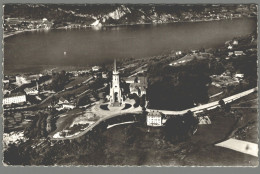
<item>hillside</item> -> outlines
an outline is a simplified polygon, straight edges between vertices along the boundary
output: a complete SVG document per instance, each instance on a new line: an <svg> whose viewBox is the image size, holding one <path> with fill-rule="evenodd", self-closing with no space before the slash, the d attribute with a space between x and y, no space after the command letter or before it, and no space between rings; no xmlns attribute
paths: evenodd
<svg viewBox="0 0 260 174"><path fill-rule="evenodd" d="M124 5L116 4L48 4L6 4L4 8L4 15L5 19L9 17L14 18L23 18L29 20L36 20L46 18L50 21L54 22L54 26L65 25L67 22L88 25L92 24L97 25L138 24L151 23L163 23L183 21L217 20L221 19L225 19L233 17L252 16L256 16L256 12L257 10L255 5L179 5L173 4L169 5L163 4L150 4L146 5L140 4L126 4Z"/></svg>

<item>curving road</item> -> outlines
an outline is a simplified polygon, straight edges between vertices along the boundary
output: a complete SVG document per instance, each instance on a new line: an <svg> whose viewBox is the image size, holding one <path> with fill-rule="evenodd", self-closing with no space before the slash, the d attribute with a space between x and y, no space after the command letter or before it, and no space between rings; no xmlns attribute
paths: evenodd
<svg viewBox="0 0 260 174"><path fill-rule="evenodd" d="M112 114L112 115L101 118L99 120L92 124L86 129L78 134L72 137L67 137L55 138L52 136L51 138L50 136L51 140L59 140L74 139L79 137L85 134L90 131L96 126L102 122L106 120L114 117L119 116L123 114L126 114L126 112L122 113ZM136 114L141 113L143 112L139 111L141 112L136 111L138 112L128 112L131 113Z"/></svg>

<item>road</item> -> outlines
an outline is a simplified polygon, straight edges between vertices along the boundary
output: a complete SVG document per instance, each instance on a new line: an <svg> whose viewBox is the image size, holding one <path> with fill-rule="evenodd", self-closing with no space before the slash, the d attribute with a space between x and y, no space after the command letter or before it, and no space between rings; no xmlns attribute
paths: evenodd
<svg viewBox="0 0 260 174"><path fill-rule="evenodd" d="M88 128L76 135L72 137L66 137L58 138L50 137L51 140L65 140L69 139L68 140L77 138L85 134L90 131L96 126L102 122L106 120L117 116L122 115L122 113L116 113L118 114L113 114L109 116L104 117L100 119L94 123L89 126ZM132 113L136 113L137 114L142 112L130 112Z"/></svg>
<svg viewBox="0 0 260 174"><path fill-rule="evenodd" d="M182 115L189 111L190 110L192 112L196 112L201 111L206 109L209 110L213 109L219 106L220 106L218 102L219 101L217 101L202 105L192 108L180 111L176 111L162 110L156 110L158 111L164 113L162 114L171 115ZM250 94L256 91L257 91L258 87L251 89L234 95L223 99L223 100L225 103L229 103L234 101L240 98ZM149 112L154 111L151 109L150 109L145 110Z"/></svg>

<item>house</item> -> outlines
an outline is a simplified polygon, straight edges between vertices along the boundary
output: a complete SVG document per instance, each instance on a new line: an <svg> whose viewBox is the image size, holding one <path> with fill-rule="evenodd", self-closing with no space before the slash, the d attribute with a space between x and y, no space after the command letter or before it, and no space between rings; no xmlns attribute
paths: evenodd
<svg viewBox="0 0 260 174"><path fill-rule="evenodd" d="M22 123L23 117L21 113L15 113L14 116L13 116L15 121L20 123L21 121Z"/></svg>
<svg viewBox="0 0 260 174"><path fill-rule="evenodd" d="M104 72L102 72L102 78L106 78L104 79L108 78L108 76L107 78L108 74Z"/></svg>
<svg viewBox="0 0 260 174"><path fill-rule="evenodd" d="M3 83L6 84L10 83L10 80L8 79L3 79Z"/></svg>
<svg viewBox="0 0 260 174"><path fill-rule="evenodd" d="M15 103L21 103L26 102L26 95L22 94L18 94L16 95L4 98L3 101L3 105L8 105L13 103L17 104Z"/></svg>
<svg viewBox="0 0 260 174"><path fill-rule="evenodd" d="M208 116L200 116L202 117L198 117L199 121L199 125L204 125L211 124L211 121Z"/></svg>
<svg viewBox="0 0 260 174"><path fill-rule="evenodd" d="M48 21L47 18L43 18L42 21L43 22L47 22Z"/></svg>
<svg viewBox="0 0 260 174"><path fill-rule="evenodd" d="M31 83L31 80L27 79L26 77L22 75L18 75L17 77L16 75L16 83L19 87L20 86L24 84L28 84Z"/></svg>
<svg viewBox="0 0 260 174"><path fill-rule="evenodd" d="M234 51L234 54L237 56L243 55L243 51Z"/></svg>
<svg viewBox="0 0 260 174"><path fill-rule="evenodd" d="M58 102L58 105L67 104L70 102L66 99L62 97L61 97Z"/></svg>
<svg viewBox="0 0 260 174"><path fill-rule="evenodd" d="M238 41L236 40L234 40L233 43L233 45L238 45Z"/></svg>
<svg viewBox="0 0 260 174"><path fill-rule="evenodd" d="M182 53L181 51L178 51L174 54L179 55L183 54Z"/></svg>
<svg viewBox="0 0 260 174"><path fill-rule="evenodd" d="M244 74L235 74L235 77L240 79L244 78Z"/></svg>
<svg viewBox="0 0 260 174"><path fill-rule="evenodd" d="M142 96L142 95L146 94L146 89L148 85L147 81L147 77L139 77L135 78L135 79L134 83L131 83L130 86L130 94L134 94L134 93L138 95L138 96Z"/></svg>
<svg viewBox="0 0 260 174"><path fill-rule="evenodd" d="M233 52L228 52L228 56L230 56L234 54Z"/></svg>
<svg viewBox="0 0 260 174"><path fill-rule="evenodd" d="M234 46L230 45L229 44L228 49L232 50L230 49L233 49L233 47Z"/></svg>
<svg viewBox="0 0 260 174"><path fill-rule="evenodd" d="M137 78L138 83L142 84L143 86L147 86L147 77L144 77L142 76Z"/></svg>
<svg viewBox="0 0 260 174"><path fill-rule="evenodd" d="M94 76L97 80L97 78L102 78L102 73L100 72L96 73L95 72Z"/></svg>
<svg viewBox="0 0 260 174"><path fill-rule="evenodd" d="M62 105L62 109L72 109L76 108L76 104L74 103L65 103Z"/></svg>
<svg viewBox="0 0 260 174"><path fill-rule="evenodd" d="M154 126L152 127L162 126L162 120L163 114L161 112L157 111L152 111L148 113L146 117L147 126Z"/></svg>
<svg viewBox="0 0 260 174"><path fill-rule="evenodd" d="M26 94L27 95L36 95L40 92L36 89L32 88L25 88L24 91Z"/></svg>
<svg viewBox="0 0 260 174"><path fill-rule="evenodd" d="M16 76L16 83L19 87L20 86L24 84L29 84L33 81L36 81L40 79L40 77L44 76L41 74L37 74L35 75L26 76L24 75L20 75Z"/></svg>
<svg viewBox="0 0 260 174"><path fill-rule="evenodd" d="M198 50L192 50L190 51L194 54L198 52Z"/></svg>
<svg viewBox="0 0 260 174"><path fill-rule="evenodd" d="M127 83L131 84L136 82L137 77L128 77L130 78L126 78L125 81Z"/></svg>
<svg viewBox="0 0 260 174"><path fill-rule="evenodd" d="M4 95L9 94L11 94L11 91L9 90L4 89L3 92Z"/></svg>
<svg viewBox="0 0 260 174"><path fill-rule="evenodd" d="M99 66L94 66L93 68L92 66L92 71L96 72L100 70L102 68Z"/></svg>

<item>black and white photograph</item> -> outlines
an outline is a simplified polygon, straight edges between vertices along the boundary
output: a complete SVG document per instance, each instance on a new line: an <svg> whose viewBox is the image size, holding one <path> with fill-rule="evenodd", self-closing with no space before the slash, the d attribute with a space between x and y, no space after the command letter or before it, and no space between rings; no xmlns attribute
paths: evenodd
<svg viewBox="0 0 260 174"><path fill-rule="evenodd" d="M252 3L234 4L159 4L123 4L106 4L98 3L76 4L72 0L70 4L58 3L49 4L39 3L7 3L3 5L3 41L2 87L3 147L3 166L172 166L198 166L239 167L244 166L255 167L259 166L258 149L258 63L257 59L258 41L258 5Z"/></svg>

